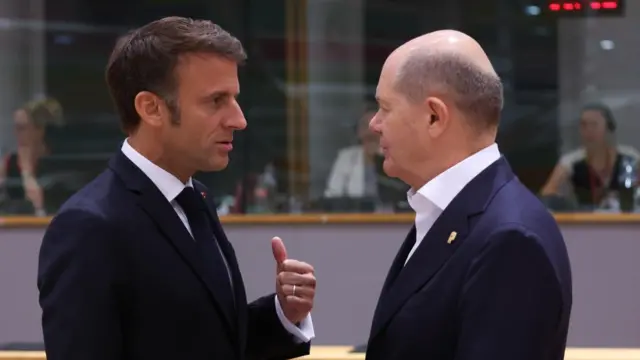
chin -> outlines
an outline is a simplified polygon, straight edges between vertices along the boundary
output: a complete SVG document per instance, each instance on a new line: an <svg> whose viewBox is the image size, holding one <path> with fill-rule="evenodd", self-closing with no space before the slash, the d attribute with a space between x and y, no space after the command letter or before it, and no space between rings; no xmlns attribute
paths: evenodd
<svg viewBox="0 0 640 360"><path fill-rule="evenodd" d="M227 156L225 159L221 158L211 159L208 163L205 169L203 169L200 171L209 172L221 171L225 169L226 169L229 163L229 159Z"/></svg>
<svg viewBox="0 0 640 360"><path fill-rule="evenodd" d="M387 158L386 157L383 163L383 167L384 173L388 176L393 178L397 177L397 168L391 159Z"/></svg>

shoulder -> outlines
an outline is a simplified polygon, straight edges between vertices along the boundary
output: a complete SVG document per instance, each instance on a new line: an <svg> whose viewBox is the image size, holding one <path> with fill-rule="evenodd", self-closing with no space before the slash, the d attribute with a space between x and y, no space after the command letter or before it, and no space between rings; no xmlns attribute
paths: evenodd
<svg viewBox="0 0 640 360"><path fill-rule="evenodd" d="M492 246L522 246L523 248L538 247L546 254L558 254L566 258L566 246L560 229L554 217L539 199L518 181L514 181L502 189L491 202L484 213L478 223L479 229L483 234L487 234L485 239L487 244L496 243ZM506 241L516 241L507 245L501 243Z"/></svg>
<svg viewBox="0 0 640 360"><path fill-rule="evenodd" d="M78 223L67 231L81 228L79 219L85 220L82 224L88 223L94 226L102 223L107 224L117 224L126 223L126 220L133 221L133 217L129 216L132 209L136 208L135 202L121 182L113 173L108 170L102 173L71 196L60 208L51 225L70 222Z"/></svg>
<svg viewBox="0 0 640 360"><path fill-rule="evenodd" d="M559 164L569 169L576 163L581 161L586 158L586 152L584 148L580 148L566 153L562 155L559 161Z"/></svg>
<svg viewBox="0 0 640 360"><path fill-rule="evenodd" d="M126 200L123 196L124 192L121 191L118 186L114 186L112 176L106 171L90 182L69 198L60 208L57 214L52 220L48 228L47 233L57 233L61 232L65 234L95 232L96 237L104 232L112 232L121 221L118 215L126 213L127 207Z"/></svg>
<svg viewBox="0 0 640 360"><path fill-rule="evenodd" d="M467 285L481 283L488 288L499 282L504 286L519 284L523 281L527 282L529 287L536 287L549 290L558 295L558 299L570 301L571 295L571 274L570 263L567 250L560 234L550 234L519 222L503 222L486 235L486 240L475 251L466 273ZM478 282L479 274L484 274L484 281Z"/></svg>
<svg viewBox="0 0 640 360"><path fill-rule="evenodd" d="M505 231L511 234L518 231L529 236L535 235L546 241L558 241L562 242L562 236L558 225L551 213L540 200L519 181L515 180L508 184L499 191L488 206L480 222L486 225L486 233L492 233L499 234L498 230Z"/></svg>
<svg viewBox="0 0 640 360"><path fill-rule="evenodd" d="M58 212L53 218L46 230L41 247L41 253L42 257L53 256L70 256L70 254L81 254L94 256L100 259L106 257L127 240L131 238L131 234L139 228L141 219L133 198L127 196L127 191L109 171L105 171L69 198L60 208Z"/></svg>
<svg viewBox="0 0 640 360"><path fill-rule="evenodd" d="M355 146L351 146L344 148L342 148L338 153L338 158L347 158L353 156L354 156L363 152L362 146L358 145L353 145Z"/></svg>
<svg viewBox="0 0 640 360"><path fill-rule="evenodd" d="M46 231L40 246L39 261L40 271L47 272L74 261L79 258L104 259L115 253L114 248L115 242L120 238L117 234L116 226L102 214L91 208L79 206L73 206L62 210L53 218ZM100 264L93 264L100 267Z"/></svg>
<svg viewBox="0 0 640 360"><path fill-rule="evenodd" d="M559 231L551 224L541 224L540 228L521 221L509 222L504 221L497 224L494 229L487 231L483 241L477 245L472 262L476 266L486 266L492 263L506 263L515 264L533 269L548 269L559 282L570 281L570 266L567 248Z"/></svg>
<svg viewBox="0 0 640 360"><path fill-rule="evenodd" d="M625 145L617 145L617 150L621 155L629 157L635 160L640 160L640 153L638 150L631 146Z"/></svg>
<svg viewBox="0 0 640 360"><path fill-rule="evenodd" d="M5 164L13 163L17 163L17 154L16 152L13 152L6 154L3 158Z"/></svg>
<svg viewBox="0 0 640 360"><path fill-rule="evenodd" d="M0 166L5 172L17 172L18 166L17 153L15 152L11 152L2 157L2 163Z"/></svg>

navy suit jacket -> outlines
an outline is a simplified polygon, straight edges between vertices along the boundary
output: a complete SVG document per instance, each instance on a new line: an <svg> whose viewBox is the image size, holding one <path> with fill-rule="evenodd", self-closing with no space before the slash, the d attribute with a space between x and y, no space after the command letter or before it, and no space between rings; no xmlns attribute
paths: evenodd
<svg viewBox="0 0 640 360"><path fill-rule="evenodd" d="M152 360L273 359L291 358L308 354L309 343L297 343L282 325L277 316L273 294L247 304L243 282L234 251L222 229L211 198L206 199L213 232L228 263L235 290L235 312L221 305L220 297L190 235L170 204L148 177L119 151L110 161L109 168L67 201L49 226L43 240L39 257L38 281L45 346L48 360ZM193 182L197 192L208 192L201 183Z"/></svg>
<svg viewBox="0 0 640 360"><path fill-rule="evenodd" d="M514 175L505 159L501 158L476 177L459 193L436 221L405 266L405 260L415 241L415 226L409 233L390 269L375 312L365 358L369 360L422 359L451 360L563 360L572 302L570 265L564 241L555 220L534 195L525 188ZM452 242L447 241L454 230L457 234Z"/></svg>

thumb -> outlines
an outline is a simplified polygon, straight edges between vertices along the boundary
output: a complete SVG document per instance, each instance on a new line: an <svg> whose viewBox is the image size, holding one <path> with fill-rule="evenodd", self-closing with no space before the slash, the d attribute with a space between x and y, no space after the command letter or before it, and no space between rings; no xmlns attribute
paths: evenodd
<svg viewBox="0 0 640 360"><path fill-rule="evenodd" d="M287 254L285 246L283 243L282 239L278 237L273 237L271 241L273 255L276 262L279 265L287 259Z"/></svg>

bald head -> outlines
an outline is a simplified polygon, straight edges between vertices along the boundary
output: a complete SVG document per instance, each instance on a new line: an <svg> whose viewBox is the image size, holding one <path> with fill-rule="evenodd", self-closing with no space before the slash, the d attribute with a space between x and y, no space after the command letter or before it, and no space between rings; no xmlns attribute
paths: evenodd
<svg viewBox="0 0 640 360"><path fill-rule="evenodd" d="M386 62L396 69L395 88L410 101L417 103L424 101L429 96L444 96L449 98L460 112L464 113L475 125L485 128L495 128L498 124L503 104L503 90L501 82L484 51L476 41L467 35L454 30L443 30L430 33L411 40L394 51Z"/></svg>

